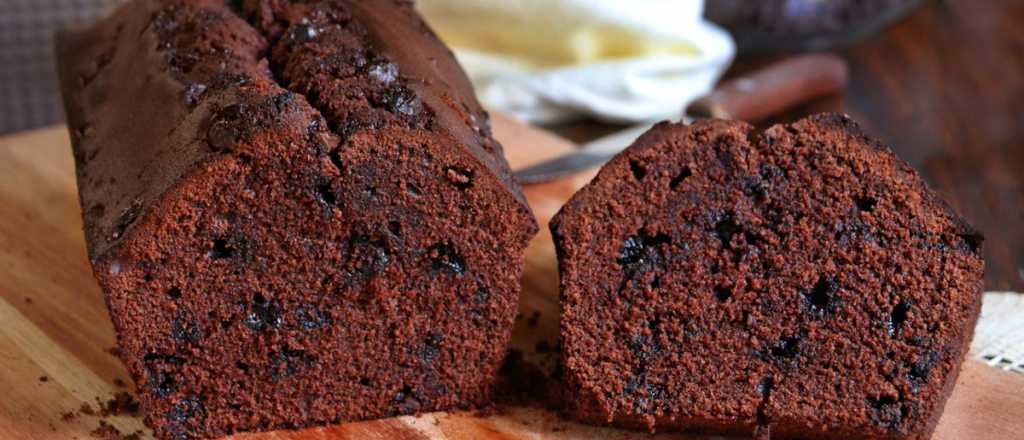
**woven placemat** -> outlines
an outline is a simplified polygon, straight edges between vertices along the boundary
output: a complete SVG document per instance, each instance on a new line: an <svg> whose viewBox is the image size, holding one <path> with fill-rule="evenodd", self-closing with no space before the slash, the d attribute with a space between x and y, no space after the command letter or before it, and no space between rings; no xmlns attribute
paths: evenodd
<svg viewBox="0 0 1024 440"><path fill-rule="evenodd" d="M971 356L995 367L1024 374L1024 294L1012 292L986 292L981 313L971 348Z"/></svg>
<svg viewBox="0 0 1024 440"><path fill-rule="evenodd" d="M105 15L124 0L2 0L0 16L0 134L35 128L60 122L63 118L54 67L53 44L54 33L60 28L91 22Z"/></svg>

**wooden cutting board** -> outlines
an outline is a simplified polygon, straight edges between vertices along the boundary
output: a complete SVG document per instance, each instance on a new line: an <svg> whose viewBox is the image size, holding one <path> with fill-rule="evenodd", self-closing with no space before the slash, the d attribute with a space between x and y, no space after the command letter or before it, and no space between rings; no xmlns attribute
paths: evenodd
<svg viewBox="0 0 1024 440"><path fill-rule="evenodd" d="M138 416L89 416L78 411L83 404L93 405L129 388L122 388L129 377L121 364L109 351L115 340L106 310L86 258L68 138L64 127L55 127L0 139L0 394L0 437L12 439L86 439L102 422L125 434L144 429ZM488 417L465 413L438 413L310 429L235 436L254 439L530 439L651 438L699 439L705 437L676 434L655 435L584 426L559 419L557 415L541 408L511 408ZM557 272L547 222L566 199L592 176L592 172L570 179L526 188L527 196L542 224L542 231L529 248L520 310L523 317L514 330L513 346L535 363L550 362L550 355L537 354L538 343L553 346L557 332ZM938 428L937 440L1021 438L1024 432L1024 377L968 361ZM496 117L495 135L505 145L511 164L517 167L568 151L573 145L546 132Z"/></svg>

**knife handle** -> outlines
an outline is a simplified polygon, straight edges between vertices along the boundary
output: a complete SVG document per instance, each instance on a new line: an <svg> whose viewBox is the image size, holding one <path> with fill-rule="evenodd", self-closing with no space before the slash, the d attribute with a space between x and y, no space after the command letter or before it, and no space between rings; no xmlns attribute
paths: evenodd
<svg viewBox="0 0 1024 440"><path fill-rule="evenodd" d="M743 76L729 80L708 94L691 103L685 110L687 116L731 119L756 122L814 98L843 90L848 83L849 69L845 60L833 54L819 53L800 55L775 63Z"/></svg>

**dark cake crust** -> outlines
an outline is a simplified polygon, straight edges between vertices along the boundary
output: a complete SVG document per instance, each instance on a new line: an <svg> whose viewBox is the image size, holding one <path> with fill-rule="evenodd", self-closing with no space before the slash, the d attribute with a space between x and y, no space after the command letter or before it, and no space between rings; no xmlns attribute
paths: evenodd
<svg viewBox="0 0 1024 440"><path fill-rule="evenodd" d="M136 383L146 422L160 438L206 438L239 431L294 427L474 406L487 399L495 372L504 354L516 308L525 246L538 228L462 71L406 1L310 1L136 0L91 29L62 33L58 39L59 70L73 145L89 256L111 312L121 356Z"/></svg>
<svg viewBox="0 0 1024 440"><path fill-rule="evenodd" d="M570 415L585 422L658 430L681 430L753 435L763 438L927 439L934 428L963 361L980 308L983 272L981 236L930 190L912 168L842 115L824 114L756 133L743 122L708 120L689 125L660 123L607 165L590 184L575 195L550 224L559 256L561 284L561 337Z"/></svg>

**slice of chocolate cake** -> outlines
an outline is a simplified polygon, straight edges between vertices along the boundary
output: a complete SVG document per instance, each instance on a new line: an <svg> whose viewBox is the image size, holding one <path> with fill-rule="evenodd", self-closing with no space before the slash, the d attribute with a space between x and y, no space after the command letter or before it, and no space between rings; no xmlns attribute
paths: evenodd
<svg viewBox="0 0 1024 440"><path fill-rule="evenodd" d="M112 317L122 358L136 382L146 421L161 439L211 437L233 432L366 419L472 406L485 400L506 347L517 304L524 249L537 227L463 72L406 1L311 1L137 0L93 28L59 35L60 73L74 149L88 251Z"/></svg>
<svg viewBox="0 0 1024 440"><path fill-rule="evenodd" d="M689 125L660 123L605 166L590 184L575 195L551 223L559 258L562 294L561 333L570 415L583 421L657 430L687 430L777 438L890 439L928 439L958 375L979 312L983 270L980 236L931 191L913 169L841 115L827 113L758 133L743 122L708 120Z"/></svg>

